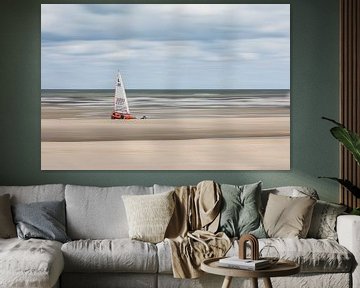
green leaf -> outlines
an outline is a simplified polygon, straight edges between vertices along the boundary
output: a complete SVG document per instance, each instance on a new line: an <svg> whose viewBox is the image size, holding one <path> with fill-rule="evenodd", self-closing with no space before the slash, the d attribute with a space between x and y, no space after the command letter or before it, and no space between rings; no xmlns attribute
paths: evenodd
<svg viewBox="0 0 360 288"><path fill-rule="evenodd" d="M354 208L351 212L350 214L352 215L356 215L360 216L360 208Z"/></svg>
<svg viewBox="0 0 360 288"><path fill-rule="evenodd" d="M352 154L359 165L360 165L360 136L354 132L349 130L342 124L332 119L324 117L321 118L329 121L337 125L337 127L333 127L330 131L332 135L346 147Z"/></svg>
<svg viewBox="0 0 360 288"><path fill-rule="evenodd" d="M338 182L339 183L352 193L356 198L360 198L360 188L354 185L351 181L334 177L317 177L320 178L324 178L333 180Z"/></svg>
<svg viewBox="0 0 360 288"><path fill-rule="evenodd" d="M343 144L353 155L356 161L360 164L360 136L355 133L343 127L334 127L330 130L333 136Z"/></svg>
<svg viewBox="0 0 360 288"><path fill-rule="evenodd" d="M329 121L341 127L346 127L344 125L330 118L324 117L324 116L321 118Z"/></svg>

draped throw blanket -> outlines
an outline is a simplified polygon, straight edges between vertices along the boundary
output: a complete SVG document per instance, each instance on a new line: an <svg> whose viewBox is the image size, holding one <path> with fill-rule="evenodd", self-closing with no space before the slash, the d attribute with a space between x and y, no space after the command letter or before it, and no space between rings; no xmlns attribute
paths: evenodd
<svg viewBox="0 0 360 288"><path fill-rule="evenodd" d="M173 274L175 278L196 278L201 276L202 272L200 269L201 262L206 259L214 257L220 257L224 256L231 246L231 242L224 232L220 232L216 233L219 224L221 205L221 191L219 185L212 181L202 181L196 186L184 186L176 188L174 193L175 201L175 208L173 216L168 226L165 236L170 245L172 253L172 264Z"/></svg>

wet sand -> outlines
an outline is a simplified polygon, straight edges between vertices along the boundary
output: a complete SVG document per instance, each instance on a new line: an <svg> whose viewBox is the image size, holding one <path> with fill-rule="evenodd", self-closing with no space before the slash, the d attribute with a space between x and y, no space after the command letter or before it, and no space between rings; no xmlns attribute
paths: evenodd
<svg viewBox="0 0 360 288"><path fill-rule="evenodd" d="M132 120L128 121L104 119L48 119L42 119L41 166L42 170L286 170L290 169L290 121L289 115L274 115L276 116L231 118L192 118Z"/></svg>

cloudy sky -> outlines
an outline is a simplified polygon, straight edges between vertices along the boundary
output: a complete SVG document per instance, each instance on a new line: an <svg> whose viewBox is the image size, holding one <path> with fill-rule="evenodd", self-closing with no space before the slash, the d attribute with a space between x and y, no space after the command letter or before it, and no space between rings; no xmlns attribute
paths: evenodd
<svg viewBox="0 0 360 288"><path fill-rule="evenodd" d="M120 70L126 88L135 89L290 89L290 4L232 4L228 5L218 4L179 4L118 4L114 5L106 4L42 4L41 9L41 85L43 89L80 89L113 88L117 71Z"/></svg>

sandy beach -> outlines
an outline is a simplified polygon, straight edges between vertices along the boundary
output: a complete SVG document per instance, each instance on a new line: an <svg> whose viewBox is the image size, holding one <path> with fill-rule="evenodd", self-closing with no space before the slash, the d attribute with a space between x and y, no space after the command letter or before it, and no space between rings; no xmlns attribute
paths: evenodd
<svg viewBox="0 0 360 288"><path fill-rule="evenodd" d="M192 170L290 170L290 126L289 116L283 115L269 117L207 118L187 118L132 120L128 121L104 119L48 119L51 117L42 118L41 155L41 170Z"/></svg>

